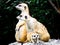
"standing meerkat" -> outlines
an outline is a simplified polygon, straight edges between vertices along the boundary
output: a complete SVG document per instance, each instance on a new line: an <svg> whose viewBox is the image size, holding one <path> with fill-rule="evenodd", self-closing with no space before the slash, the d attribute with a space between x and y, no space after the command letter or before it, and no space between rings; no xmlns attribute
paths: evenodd
<svg viewBox="0 0 60 45"><path fill-rule="evenodd" d="M39 34L35 32L36 33L32 33L31 38L31 42L34 43L39 43L40 41L40 35Z"/></svg>
<svg viewBox="0 0 60 45"><path fill-rule="evenodd" d="M31 32L27 33L27 38L26 42L35 43L39 43L40 39L40 35L38 33L34 32Z"/></svg>
<svg viewBox="0 0 60 45"><path fill-rule="evenodd" d="M27 37L27 25L25 21L21 20L20 19L16 25L16 29L15 27L16 33L15 34L15 38L17 42L21 42L24 43L26 41Z"/></svg>
<svg viewBox="0 0 60 45"><path fill-rule="evenodd" d="M43 24L39 22L34 18L30 16L29 12L28 5L24 3L20 3L22 4L19 4L15 7L19 10L21 10L21 14L18 16L18 20L19 19L26 21L27 24L29 29L36 32L37 33L41 35L40 38L40 40L45 41L49 41L50 37L50 34L49 34L47 29Z"/></svg>

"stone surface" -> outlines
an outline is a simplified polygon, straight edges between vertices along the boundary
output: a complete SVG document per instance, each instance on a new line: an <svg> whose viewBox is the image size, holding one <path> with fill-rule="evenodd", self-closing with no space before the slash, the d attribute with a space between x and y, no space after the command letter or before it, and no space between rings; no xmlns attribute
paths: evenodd
<svg viewBox="0 0 60 45"><path fill-rule="evenodd" d="M39 43L32 43L28 42L23 44L16 42L8 44L10 45L60 45L60 40L58 39L59 40L54 39L50 39L48 42L44 42L42 41Z"/></svg>

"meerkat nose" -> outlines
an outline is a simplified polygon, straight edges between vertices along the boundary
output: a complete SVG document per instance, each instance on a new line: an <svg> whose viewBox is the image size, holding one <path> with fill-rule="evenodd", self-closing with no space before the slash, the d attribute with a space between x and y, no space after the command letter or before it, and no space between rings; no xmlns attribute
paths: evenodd
<svg viewBox="0 0 60 45"><path fill-rule="evenodd" d="M21 17L17 16L16 18L19 19Z"/></svg>
<svg viewBox="0 0 60 45"><path fill-rule="evenodd" d="M15 8L18 8L18 6L15 6Z"/></svg>

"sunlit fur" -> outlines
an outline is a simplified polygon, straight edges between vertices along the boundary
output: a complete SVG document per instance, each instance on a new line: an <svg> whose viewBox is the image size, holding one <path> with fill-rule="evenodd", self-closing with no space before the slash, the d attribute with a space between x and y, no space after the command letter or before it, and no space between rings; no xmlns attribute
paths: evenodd
<svg viewBox="0 0 60 45"><path fill-rule="evenodd" d="M16 41L21 42L25 43L24 42L26 41L27 37L27 26L25 21L21 20L20 19L16 25L15 31L16 29L15 37Z"/></svg>
<svg viewBox="0 0 60 45"><path fill-rule="evenodd" d="M29 29L32 30L40 35L40 40L44 41L48 41L50 38L50 34L48 32L46 27L40 22L39 22L34 18L30 16L29 12L28 5L24 3L20 3L22 4L19 4L15 7L19 10L21 10L21 14L19 14L23 16L22 17L18 16L20 18L17 18L25 21L26 21L27 24ZM26 9L23 8L26 6ZM27 16L27 19L24 17ZM19 6L20 5L22 6Z"/></svg>

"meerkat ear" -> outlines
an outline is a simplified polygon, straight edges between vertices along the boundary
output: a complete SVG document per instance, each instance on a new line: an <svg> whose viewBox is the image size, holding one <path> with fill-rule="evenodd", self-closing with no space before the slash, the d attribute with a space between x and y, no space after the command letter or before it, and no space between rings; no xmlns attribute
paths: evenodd
<svg viewBox="0 0 60 45"><path fill-rule="evenodd" d="M24 6L24 9L26 9L26 6Z"/></svg>

